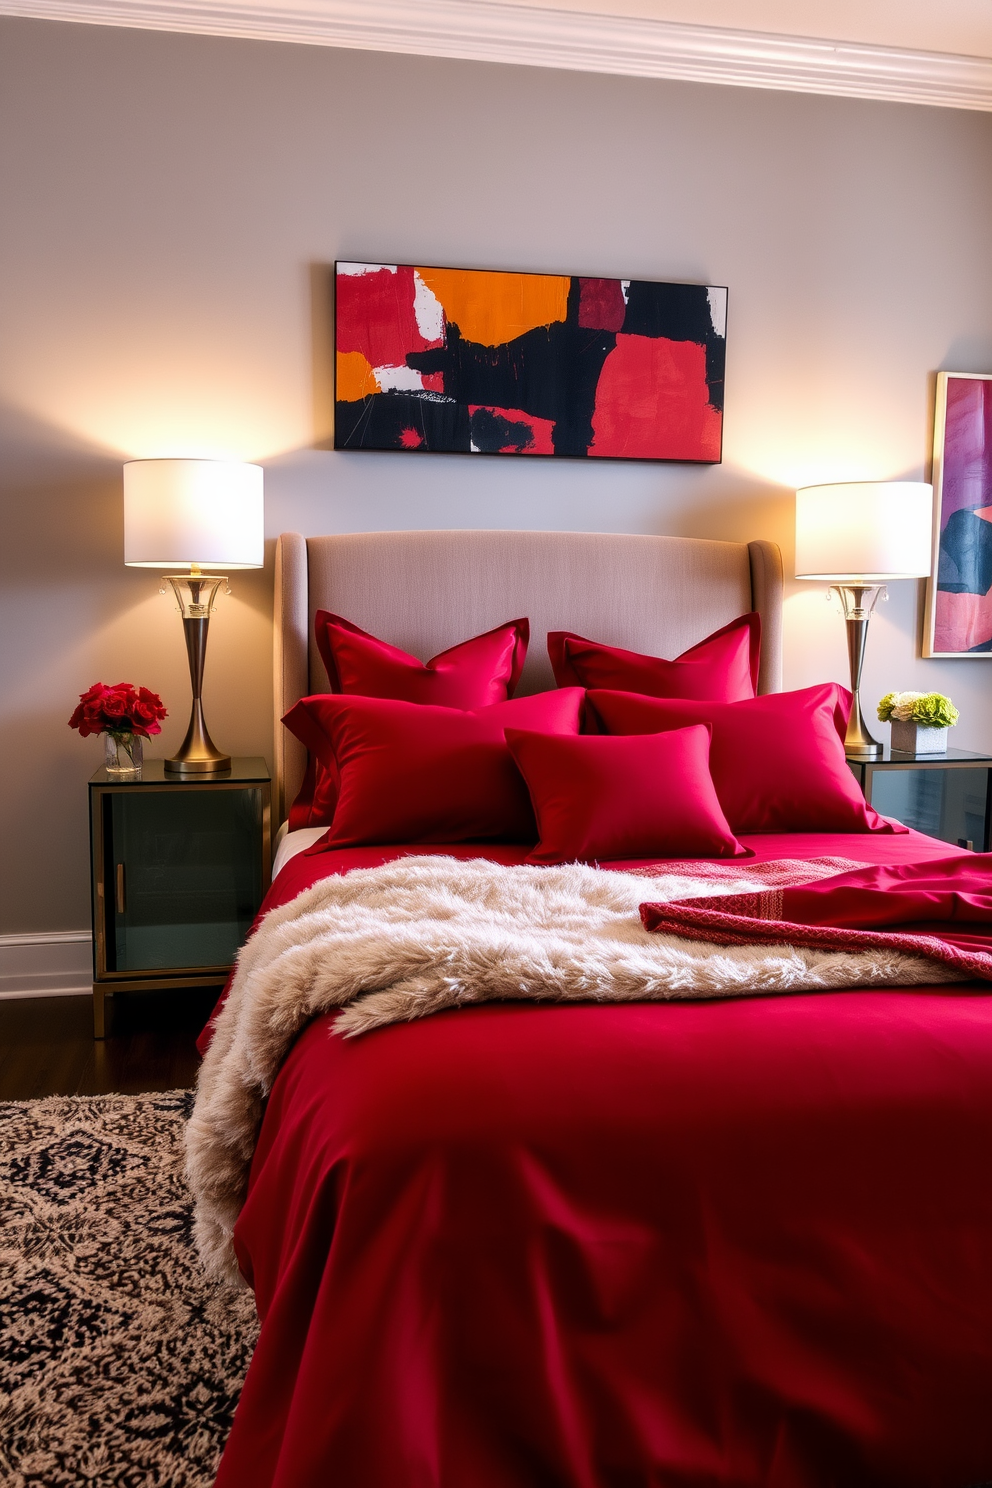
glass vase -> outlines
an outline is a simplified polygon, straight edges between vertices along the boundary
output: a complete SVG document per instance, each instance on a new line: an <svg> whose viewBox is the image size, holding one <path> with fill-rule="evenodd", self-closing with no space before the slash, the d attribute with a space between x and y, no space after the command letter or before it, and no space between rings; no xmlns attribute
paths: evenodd
<svg viewBox="0 0 992 1488"><path fill-rule="evenodd" d="M130 733L109 733L105 733L105 767L108 774L118 779L129 778L136 778L141 775L143 754L143 739L141 735Z"/></svg>

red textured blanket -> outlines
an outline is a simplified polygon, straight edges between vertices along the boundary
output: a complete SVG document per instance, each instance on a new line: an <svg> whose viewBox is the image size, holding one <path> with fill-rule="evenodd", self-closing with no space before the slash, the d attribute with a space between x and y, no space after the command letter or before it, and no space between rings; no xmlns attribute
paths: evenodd
<svg viewBox="0 0 992 1488"><path fill-rule="evenodd" d="M846 950L884 947L923 957L984 980L992 980L992 855L966 855L920 863L865 867L797 887L785 886L729 895L641 905L641 917L646 930L725 945L774 944L809 946L821 950Z"/></svg>

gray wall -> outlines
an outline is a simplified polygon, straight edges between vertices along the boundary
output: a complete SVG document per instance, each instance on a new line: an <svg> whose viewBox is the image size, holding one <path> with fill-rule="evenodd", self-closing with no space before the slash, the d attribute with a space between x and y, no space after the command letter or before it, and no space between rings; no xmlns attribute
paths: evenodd
<svg viewBox="0 0 992 1488"><path fill-rule="evenodd" d="M122 568L120 462L153 454L224 454L266 462L268 532L462 526L601 529L780 540L790 564L793 486L821 479L919 477L925 473L935 369L992 370L991 202L992 118L981 114L754 91L7 19L0 20L0 343L3 526L1 932L79 928L88 924L85 780L101 759L99 740L82 741L64 725L78 693L95 679L139 681L160 691L173 713L156 753L178 744L189 703L179 621L153 574ZM328 267L336 257L696 280L730 286L725 462L717 468L327 452ZM236 752L270 755L270 573L239 575L213 621L206 705L216 741ZM866 699L894 687L944 687L962 708L959 742L992 749L991 663L919 661L918 585L900 583L872 628ZM787 603L787 686L847 675L842 626L816 586L796 585Z"/></svg>

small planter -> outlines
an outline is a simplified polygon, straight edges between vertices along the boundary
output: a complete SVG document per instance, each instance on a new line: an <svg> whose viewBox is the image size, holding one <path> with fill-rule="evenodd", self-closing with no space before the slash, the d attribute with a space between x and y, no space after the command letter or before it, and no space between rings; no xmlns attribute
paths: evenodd
<svg viewBox="0 0 992 1488"><path fill-rule="evenodd" d="M106 732L105 737L105 767L108 774L118 779L135 778L141 776L143 757L143 742L142 735Z"/></svg>
<svg viewBox="0 0 992 1488"><path fill-rule="evenodd" d="M891 724L891 748L894 752L910 754L946 754L948 745L947 740L949 728L928 727L909 721L903 721L892 717Z"/></svg>

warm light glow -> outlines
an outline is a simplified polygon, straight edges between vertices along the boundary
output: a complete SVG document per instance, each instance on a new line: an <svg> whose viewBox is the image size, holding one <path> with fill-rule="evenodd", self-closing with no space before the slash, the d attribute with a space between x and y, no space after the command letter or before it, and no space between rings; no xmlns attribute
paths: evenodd
<svg viewBox="0 0 992 1488"><path fill-rule="evenodd" d="M917 425L925 410L900 391L889 390L881 412L875 395L878 390L871 379L850 381L847 366L838 367L832 377L809 363L797 374L797 369L786 357L780 366L766 366L756 385L736 390L734 418L729 418L723 458L762 479L794 490L814 485L916 476L917 472L907 466L907 449L916 458Z"/></svg>
<svg viewBox="0 0 992 1488"><path fill-rule="evenodd" d="M263 471L257 464L193 459L152 459L128 462L124 467L124 564L131 566L163 569L193 566L238 569L262 567L264 558Z"/></svg>
<svg viewBox="0 0 992 1488"><path fill-rule="evenodd" d="M932 486L919 482L854 482L806 487L796 492L796 534L795 577L846 583L883 583L889 580L929 575L931 567Z"/></svg>
<svg viewBox="0 0 992 1488"><path fill-rule="evenodd" d="M117 306L108 299L100 302L102 322L76 330L77 341L46 337L24 347L18 374L18 402L31 417L50 423L94 449L129 459L152 455L257 461L309 446L313 439L313 414L305 343L293 328L281 327L262 344L238 325L214 326L215 306L173 308L171 325L156 319L139 330L112 324Z"/></svg>
<svg viewBox="0 0 992 1488"><path fill-rule="evenodd" d="M818 431L809 434L801 424L799 430L770 437L767 429L745 431L745 436L736 440L734 450L734 465L763 481L795 490L813 485L845 483L863 478L877 466L879 478L893 466L891 460L867 448L845 449L844 453L811 453L810 442L818 437Z"/></svg>

